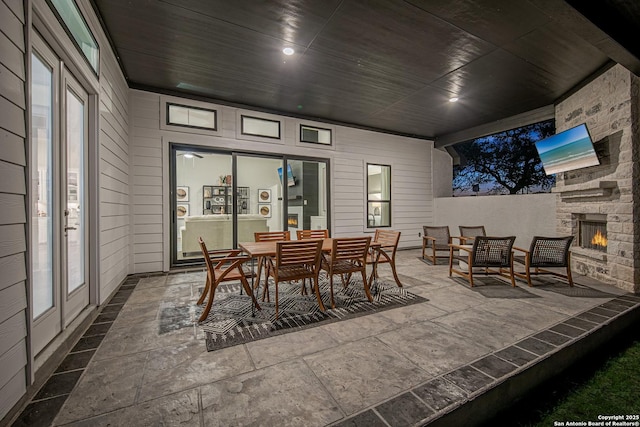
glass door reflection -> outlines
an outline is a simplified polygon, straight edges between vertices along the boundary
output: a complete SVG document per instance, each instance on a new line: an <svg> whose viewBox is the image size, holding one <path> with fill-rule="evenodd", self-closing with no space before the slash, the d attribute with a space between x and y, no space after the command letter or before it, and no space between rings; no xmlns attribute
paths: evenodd
<svg viewBox="0 0 640 427"><path fill-rule="evenodd" d="M232 171L232 155L219 153L178 149L174 151L175 172L174 205L173 210L174 220L176 260L200 259L202 256L198 241L199 236L203 238L209 250L233 248L233 223L234 201Z"/></svg>

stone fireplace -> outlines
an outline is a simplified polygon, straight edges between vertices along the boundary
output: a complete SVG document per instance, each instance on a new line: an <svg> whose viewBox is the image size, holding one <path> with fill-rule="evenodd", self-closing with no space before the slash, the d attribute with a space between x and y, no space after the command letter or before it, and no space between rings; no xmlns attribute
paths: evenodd
<svg viewBox="0 0 640 427"><path fill-rule="evenodd" d="M640 206L640 186L633 183L640 181L640 127L631 125L638 120L640 109L640 79L620 65L615 65L590 81L556 105L556 132L562 131L582 123L586 123L600 161L599 165L556 174L556 185L553 191L558 194L556 214L558 235L573 235L572 256L572 268L575 272L589 276L631 292L640 293L640 224L634 221Z"/></svg>

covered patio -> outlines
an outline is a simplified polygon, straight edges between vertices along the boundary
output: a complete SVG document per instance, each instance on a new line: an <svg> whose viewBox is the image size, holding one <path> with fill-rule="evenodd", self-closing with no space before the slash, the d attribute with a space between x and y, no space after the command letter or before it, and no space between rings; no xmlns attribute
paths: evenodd
<svg viewBox="0 0 640 427"><path fill-rule="evenodd" d="M0 425L90 425L111 423L221 425L237 424L344 425L418 425L429 422L447 424L460 417L489 418L503 403L496 395L515 398L636 322L640 281L640 185L640 56L636 41L640 7L631 1L613 0L592 5L575 0L479 1L359 0L232 2L101 0L0 0L0 199L4 207L0 225ZM371 236L380 228L401 232L398 269L406 290L424 301L207 352L201 331L191 317L166 317L168 306L178 300L191 307L205 279L197 260L175 263L182 234L194 245L196 217L220 220L227 242L215 230L208 239L230 247L241 241L240 214L278 231L310 226L312 217L334 237ZM586 124L600 164L557 174L552 194L451 198L455 144L553 118L557 132ZM572 265L576 287L552 280L529 289L521 280L515 288L493 279L472 289L448 276L445 264L432 266L418 260L424 225L448 225L455 235L458 225L484 225L490 235L516 236L516 245L526 248L533 236L573 236ZM609 243L597 250L581 243L586 222L605 233ZM225 166L192 167L207 156L225 160ZM379 191L369 191L373 169L379 169ZM302 164L289 190L289 164ZM178 159L194 176L179 176ZM375 209L385 205L383 225Z"/></svg>
<svg viewBox="0 0 640 427"><path fill-rule="evenodd" d="M448 277L448 266L443 263L433 266L420 260L420 250L403 250L398 253L398 271L406 291L425 297L427 301L208 352L192 311L191 318L177 317L168 323L183 325L167 332L163 310L179 301L195 302L204 283L203 271L129 276L14 425L127 425L134 419L136 425L179 425L210 426L248 425L363 426L476 425L513 404L528 391L615 338L640 317L640 297L578 274L573 289L562 279L540 278L531 288L521 279L513 289L508 281L479 275L473 289L463 280ZM394 284L389 268L381 268L382 280Z"/></svg>

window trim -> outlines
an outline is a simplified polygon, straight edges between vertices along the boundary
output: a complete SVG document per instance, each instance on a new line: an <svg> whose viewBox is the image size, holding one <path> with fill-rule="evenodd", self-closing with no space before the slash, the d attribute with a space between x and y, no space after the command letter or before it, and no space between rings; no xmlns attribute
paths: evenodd
<svg viewBox="0 0 640 427"><path fill-rule="evenodd" d="M218 132L217 122L218 124L218 112L216 109L212 109L201 107L176 103L177 102L166 101L165 106L166 110L165 119L165 125L170 126L174 126L200 130ZM175 106L184 108L188 109L212 112L214 113L214 128L202 126L188 125L172 122L171 123L170 111L170 106Z"/></svg>
<svg viewBox="0 0 640 427"><path fill-rule="evenodd" d="M333 132L331 128L324 128L316 126L300 123L299 126L299 142L307 144L311 144L325 146L329 147L333 145ZM329 142L327 143L316 141L303 140L303 128L321 131L329 131Z"/></svg>
<svg viewBox="0 0 640 427"><path fill-rule="evenodd" d="M200 135L217 137L222 136L222 126L217 125L223 123L224 110L220 105L167 95L160 95L160 115L159 126L161 130ZM167 124L168 120L168 109L167 104L173 104L195 109L216 110L216 130L212 130L207 128L195 127L176 124Z"/></svg>
<svg viewBox="0 0 640 427"><path fill-rule="evenodd" d="M262 138L267 138L275 140L281 140L282 131L281 126L281 120L267 119L267 118L241 114L240 119L240 131L241 135L261 137ZM244 119L248 118L260 121L276 123L278 124L278 134L279 135L275 136L264 134L245 132L245 128Z"/></svg>
<svg viewBox="0 0 640 427"><path fill-rule="evenodd" d="M97 61L95 67L82 49L76 38L67 24L67 23L62 17L56 6L54 5L52 0L46 0L46 2L68 36L80 54L84 59L96 77L99 77L100 73L100 68L101 56L100 45L97 40L82 11L75 0L68 0L73 4L89 35L95 44L97 52Z"/></svg>
<svg viewBox="0 0 640 427"><path fill-rule="evenodd" d="M365 169L366 178L365 197L366 201L365 208L365 219L366 229L388 228L392 227L392 172L391 165L389 164L374 163L366 162ZM381 199L379 200L369 199L369 166L377 166L389 169L388 193L389 195L388 199ZM373 202L384 204L388 204L389 220L388 225L370 225L369 220L369 216L375 214L369 212L369 204Z"/></svg>

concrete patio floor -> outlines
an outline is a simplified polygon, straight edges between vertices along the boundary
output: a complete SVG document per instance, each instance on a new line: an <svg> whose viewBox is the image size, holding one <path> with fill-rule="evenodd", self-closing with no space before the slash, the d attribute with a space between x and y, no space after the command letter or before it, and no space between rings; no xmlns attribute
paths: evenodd
<svg viewBox="0 0 640 427"><path fill-rule="evenodd" d="M49 420L44 417L40 425L78 425L309 426L387 426L458 425L457 418L471 426L494 414L497 408L568 365L582 353L604 344L611 336L639 318L640 297L576 274L574 289L562 280L546 277L533 289L518 279L516 289L492 276L488 279L478 276L477 287L469 288L461 278L449 278L445 259L435 266L419 261L420 250L398 251L398 271L405 288L429 301L208 352L205 347L203 333L194 325L160 333L159 313L163 305L178 298L196 299L205 279L203 271L164 275L134 276L127 280L45 386L14 425L26 425L35 420L37 403L53 408ZM390 277L389 266L381 266L381 276Z"/></svg>

